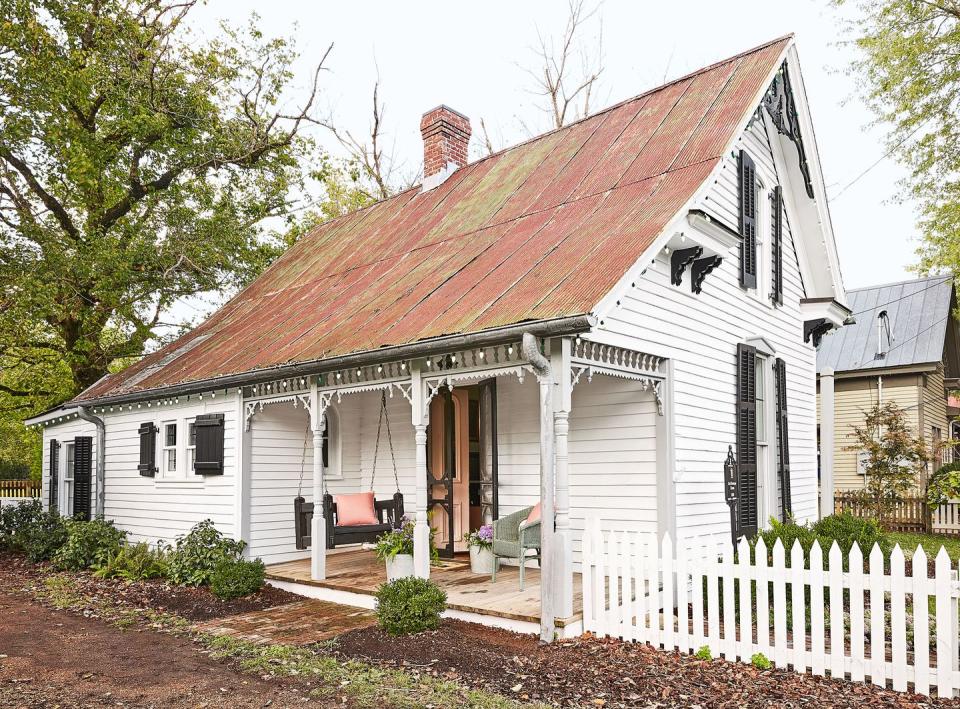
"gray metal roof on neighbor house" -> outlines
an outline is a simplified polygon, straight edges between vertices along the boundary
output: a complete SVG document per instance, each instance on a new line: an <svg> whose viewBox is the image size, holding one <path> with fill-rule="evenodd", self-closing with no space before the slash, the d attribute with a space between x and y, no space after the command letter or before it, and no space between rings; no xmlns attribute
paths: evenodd
<svg viewBox="0 0 960 709"><path fill-rule="evenodd" d="M847 291L849 305L856 320L855 324L845 326L823 337L817 352L817 372L829 367L837 372L905 367L937 362L943 358L948 322L950 318L953 288L953 275L944 275ZM886 310L892 332L892 339L883 358L878 358L878 316Z"/></svg>

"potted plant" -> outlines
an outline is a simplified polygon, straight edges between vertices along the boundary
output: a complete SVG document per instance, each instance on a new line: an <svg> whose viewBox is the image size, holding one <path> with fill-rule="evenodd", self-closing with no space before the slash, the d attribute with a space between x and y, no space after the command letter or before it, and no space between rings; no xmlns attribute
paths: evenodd
<svg viewBox="0 0 960 709"><path fill-rule="evenodd" d="M478 530L468 533L464 539L469 544L471 571L476 574L492 574L494 567L494 557L492 549L493 543L493 530L492 525L483 525Z"/></svg>
<svg viewBox="0 0 960 709"><path fill-rule="evenodd" d="M377 558L385 561L388 582L401 578L414 576L414 522L405 516L401 521L401 526L383 534L378 538L375 549Z"/></svg>

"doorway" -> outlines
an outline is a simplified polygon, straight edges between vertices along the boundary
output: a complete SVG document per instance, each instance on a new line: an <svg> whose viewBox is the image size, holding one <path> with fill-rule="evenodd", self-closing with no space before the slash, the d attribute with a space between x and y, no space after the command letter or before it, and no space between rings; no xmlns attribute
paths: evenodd
<svg viewBox="0 0 960 709"><path fill-rule="evenodd" d="M496 382L492 378L476 385L441 389L430 403L427 447L428 509L438 554L444 558L452 558L456 552L468 551L465 535L496 519L498 511L497 478Z"/></svg>

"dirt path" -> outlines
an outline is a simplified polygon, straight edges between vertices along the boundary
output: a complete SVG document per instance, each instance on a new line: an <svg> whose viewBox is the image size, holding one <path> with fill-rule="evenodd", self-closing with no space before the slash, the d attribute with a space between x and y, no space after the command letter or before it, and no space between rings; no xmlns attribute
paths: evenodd
<svg viewBox="0 0 960 709"><path fill-rule="evenodd" d="M276 707L301 706L308 700L291 685L279 680L263 681L254 676L243 674L206 656L189 640L172 635L140 630L120 630L104 622L46 608L12 589L0 587L0 707L74 707L101 706L144 707Z"/></svg>

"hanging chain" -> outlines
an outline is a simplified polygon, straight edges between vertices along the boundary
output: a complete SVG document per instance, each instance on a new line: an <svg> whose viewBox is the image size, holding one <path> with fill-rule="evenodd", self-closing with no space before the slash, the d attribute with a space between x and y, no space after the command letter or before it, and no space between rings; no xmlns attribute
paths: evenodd
<svg viewBox="0 0 960 709"><path fill-rule="evenodd" d="M301 461L300 475L298 485L298 497L302 496L302 485L304 476L305 460L309 436L311 429L311 425L309 414L307 417L307 422L304 439Z"/></svg>
<svg viewBox="0 0 960 709"><path fill-rule="evenodd" d="M383 423L386 422L387 435L396 487L397 491L400 492L400 486L395 454L390 426L389 417L387 412L386 391L384 390L381 395L381 403L374 455L373 459L370 489L373 490L376 471L376 467Z"/></svg>

